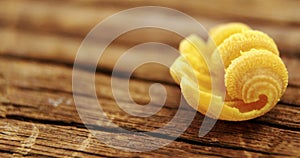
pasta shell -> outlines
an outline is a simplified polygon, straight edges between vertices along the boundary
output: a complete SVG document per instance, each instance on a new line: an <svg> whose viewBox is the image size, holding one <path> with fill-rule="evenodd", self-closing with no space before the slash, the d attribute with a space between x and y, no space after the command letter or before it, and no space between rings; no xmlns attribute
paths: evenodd
<svg viewBox="0 0 300 158"><path fill-rule="evenodd" d="M214 118L218 118L223 120L240 121L255 118L264 114L272 109L276 105L280 98L284 93L288 84L288 73L284 64L279 56L279 52L275 43L269 36L262 32L253 30L245 24L237 23L230 23L223 25L217 26L210 31L211 38L206 43L201 39L194 35L191 36L182 41L179 48L182 55L174 62L170 69L170 72L175 81L180 85L183 94L188 103L194 108L200 112ZM226 91L226 98L211 93L211 78L213 74L209 72L209 67L213 66L221 63L214 63L215 59L220 55L224 64L225 74L221 79L225 83ZM212 99L223 104L220 116L217 116L213 113L208 113L208 108ZM212 61L204 61L207 57ZM212 45L216 45L214 51Z"/></svg>
<svg viewBox="0 0 300 158"><path fill-rule="evenodd" d="M211 45L220 45L223 41L229 37L234 34L243 32L244 31L252 29L248 26L242 23L229 23L227 24L219 25L213 28L209 31L210 37L208 44Z"/></svg>

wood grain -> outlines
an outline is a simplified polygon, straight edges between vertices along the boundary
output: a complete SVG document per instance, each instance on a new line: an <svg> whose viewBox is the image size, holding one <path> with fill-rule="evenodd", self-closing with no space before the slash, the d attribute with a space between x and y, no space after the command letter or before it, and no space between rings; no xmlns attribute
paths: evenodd
<svg viewBox="0 0 300 158"><path fill-rule="evenodd" d="M27 139L33 134L37 134L37 138L32 146L29 146L31 153L25 156L40 157L50 156L55 157L100 157L120 157L129 156L157 157L155 156L166 157L174 154L181 157L197 157L200 155L204 157L221 157L219 156L235 157L251 155L256 156L265 156L268 154L256 153L251 151L247 151L232 149L228 149L220 147L209 146L198 144L193 144L175 141L168 145L153 152L135 153L123 151L108 147L99 141L85 129L67 125L61 125L29 122L20 120L2 119L0 120L1 128L0 145L2 150L7 151L11 151L15 155L20 154L15 149L21 145L21 142ZM110 135L112 131L98 131L103 135ZM33 128L37 128L40 133L34 133ZM122 136L126 139L126 133ZM278 156L280 155L274 155L274 157Z"/></svg>
<svg viewBox="0 0 300 158"><path fill-rule="evenodd" d="M81 120L76 112L71 92L71 77L72 69L63 65L52 65L13 59L0 60L3 65L10 63L11 67L8 71L3 70L0 72L8 82L7 92L6 97L7 102L2 102L3 115L10 119L15 117L32 121L43 120L47 122L61 122L65 124L82 124ZM266 115L257 119L252 122L235 123L223 121L219 121L215 127L206 137L202 138L197 137L199 126L203 117L201 114L197 114L195 119L191 125L187 130L179 139L188 140L197 143L212 144L217 147L237 148L240 150L254 151L262 154L271 153L277 155L285 155L287 150L290 156L300 154L294 149L298 147L300 140L296 139L299 132L299 121L300 123L299 113L300 107L279 104L270 112ZM96 89L100 89L97 94L104 110L109 118L113 118L114 122L123 128L132 129L140 131L150 131L163 126L167 122L174 116L177 110L178 101L173 98L179 98L180 91L177 86L165 85L168 95L164 108L155 115L146 119L144 118L134 117L127 114L118 107L114 101L109 87L110 77L101 73L96 75ZM149 100L149 95L147 98L148 88L153 83L134 79L131 83L131 94L137 103L147 103ZM241 149L241 142L236 142L237 137L245 142ZM290 146L283 145L287 139ZM102 128L112 128L103 124ZM278 134L268 135L271 131ZM119 83L124 82L124 79L120 78ZM282 140L276 140L279 134ZM90 98L86 96L86 104ZM128 102L125 96L123 102ZM58 78L61 82L56 82ZM91 108L90 112L95 111ZM39 95L38 99L34 97ZM153 96L158 98L160 96ZM287 92L293 92L288 90ZM247 132L246 136L244 132Z"/></svg>
<svg viewBox="0 0 300 158"><path fill-rule="evenodd" d="M283 2L282 0L277 0L272 3L272 7L268 6L269 1L265 1L258 5L246 5L240 8L237 15L233 8L243 4L235 0L231 0L231 2L225 3L214 3L191 1L182 5L179 3L167 2L153 2L137 1L133 3L109 1L102 1L93 7L84 5L72 5L72 3L61 3L60 5L46 1L41 2L33 1L1 1L0 10L0 18L3 26L29 30L35 32L51 33L80 38L81 41L94 26L109 16L120 11L131 7L158 4L162 6L170 7L187 13L191 12L191 16L199 21L207 30L216 24L234 21L239 21L247 23L252 27L267 33L277 42L282 53L297 54L300 50L298 43L300 39L300 28L289 24L299 24L299 14L297 14L298 9L293 7L299 5L296 1ZM117 43L134 44L146 41L155 41L173 45L177 47L178 37L172 33L167 35L156 31L143 30L131 33L120 37ZM181 31L184 32L190 31L191 28L187 28L180 18L172 17L167 17L170 19L164 22L172 25L172 21L178 21L178 28L182 28ZM109 27L110 30L118 30L123 29L119 26L125 25L126 21L120 20ZM289 9L279 12L275 9L281 8L282 4L289 6ZM136 17L127 17L126 20L131 21L138 20ZM205 38L208 36L205 30L200 35ZM250 21L253 19L264 19L261 21ZM92 4L98 2L87 2L87 4ZM251 2L247 2L257 4L256 1ZM198 8L196 13L194 13L196 9L192 7ZM140 34L145 34L141 38ZM203 14L203 12L208 14L210 15ZM38 9L31 9L33 8L40 8ZM249 10L256 10L254 12ZM277 22L275 25L273 21ZM265 21L268 19L270 22Z"/></svg>
<svg viewBox="0 0 300 158"><path fill-rule="evenodd" d="M27 32L17 31L10 29L0 30L0 36L4 37L0 43L0 54L8 56L17 56L27 58L36 59L54 62L65 63L70 65L74 62L76 55L77 51L80 46L81 41L77 39L52 35L47 35L35 34ZM168 68L162 65L149 63L142 66L134 71L133 76L139 78L149 80L153 80L162 82L175 83L169 74ZM127 46L114 44L108 47L103 54L98 64L98 68L110 71L114 69L114 67L118 60L131 46ZM298 71L298 60L296 57L287 55L283 53L281 56L283 56L283 60L287 66L289 72L289 83L292 85L300 86L300 77ZM171 63L180 54L167 54L162 52L145 51L141 52L134 52L138 58L130 58L126 59L128 64L136 63L136 59L143 58L147 58L151 53L151 57L159 59L160 58L164 58L166 63ZM87 55L87 58L80 61L83 66L88 64L90 60L88 57L94 58L93 56ZM91 52L97 50L97 44L91 43L89 47L90 47ZM125 70L118 70L121 71L127 71ZM16 44L19 47L15 47Z"/></svg>
<svg viewBox="0 0 300 158"><path fill-rule="evenodd" d="M194 0L183 2L178 0L170 1L139 1L135 0L125 1L103 0L99 1L91 0L67 0L55 1L17 0L11 1L5 0L0 2L0 157L180 157L299 157L300 139L300 82L299 67L300 41L299 1L289 0L268 0L264 1L252 0L242 2L235 0L221 1L217 0L207 1L198 1ZM166 30L150 28L133 30L120 36L107 48L98 64L96 73L89 72L90 58L89 52L96 51L103 41L97 41L90 43L85 60L80 61L80 76L95 76L95 86L97 98L107 116L115 124L124 129L134 132L139 132L139 138L150 139L156 139L155 145L175 138L171 144L150 152L130 152L114 148L98 140L98 136L113 140L115 146L124 149L132 149L125 145L138 136L127 133L123 133L110 123L102 121L95 117L98 110L90 105L93 96L86 92L93 90L88 86L80 84L82 91L72 92L72 70L77 51L86 34L97 24L109 16L125 9L146 5L162 6L173 8L183 12L195 18L207 29L217 24L232 21L239 21L249 24L252 28L260 30L270 35L279 46L282 58L287 67L289 74L289 86L278 104L264 116L248 121L238 122L218 121L212 130L204 137L198 137L199 128L205 116L197 112L189 127L176 139L176 130L155 132L155 130L164 126L177 114L180 102L180 89L170 76L168 68L162 65L152 63L143 65L133 72L129 86L130 98L127 94L126 79L123 75L129 72L128 68L142 58L162 58L167 63L172 63L179 54L167 54L165 50L155 51L142 50L134 52L135 58L127 58L128 65L114 69L115 65L121 56L130 48L141 43L154 41L167 44L176 49L182 37ZM160 110L151 117L144 117L132 116L120 108L119 103L131 108L135 103L152 107L157 107L161 105L162 92L158 91L149 94L150 87L158 82L166 91L166 100ZM74 101L75 94L84 100L82 106L86 107L84 112L90 116L89 124L85 126L77 111ZM185 25L179 17L169 16L165 23L172 24L172 20L181 23L178 27L183 32L188 32L193 29ZM121 20L111 25L108 30L113 31L119 30L128 21L135 21L136 17L126 17L125 22ZM117 103L113 94L111 82L113 78L118 84L115 92L121 96ZM181 120L176 124L177 130L184 127L185 123ZM182 110L189 114L194 110L185 106ZM203 30L199 35L206 39L208 34ZM146 115L146 110L134 110L138 113ZM112 70L116 70L119 76L111 76ZM154 144L147 144L137 139L141 145L150 146ZM109 31L101 35L105 37L109 35Z"/></svg>
<svg viewBox="0 0 300 158"><path fill-rule="evenodd" d="M148 5L163 6L177 9L183 12L193 15L199 15L212 17L217 18L225 18L251 20L251 24L256 21L267 22L276 22L280 24L295 24L299 24L299 15L297 6L300 4L298 1L272 0L267 0L263 2L256 0L251 0L242 3L238 0L229 0L225 3L220 0L214 0L210 2L199 2L195 0L188 1L183 4L180 0L159 2L159 0L148 1L130 0L131 4L124 1L116 3L116 1L104 0L100 2L96 0L80 1L82 0L67 0L70 4L81 5L92 7L99 6L113 7L122 6L123 8L132 7L143 6Z"/></svg>

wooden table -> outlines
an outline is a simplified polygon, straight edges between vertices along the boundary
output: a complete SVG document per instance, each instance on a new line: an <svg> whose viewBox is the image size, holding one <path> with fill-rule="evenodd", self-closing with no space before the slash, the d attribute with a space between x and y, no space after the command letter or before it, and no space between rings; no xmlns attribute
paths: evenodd
<svg viewBox="0 0 300 158"><path fill-rule="evenodd" d="M54 1L50 0L40 1L29 0L23 1L0 1L0 127L0 157L132 157L167 157L171 156L186 157L300 157L300 63L300 22L299 1L288 0L273 0L259 1L255 0L241 1L236 0L220 1L215 0L207 1L155 1L118 1L102 0L98 1L90 0L85 1L73 0ZM289 85L286 92L277 106L264 116L249 121L237 122L218 121L213 129L204 137L198 137L198 131L204 116L198 113L188 128L182 135L167 146L148 152L130 152L112 148L101 142L88 131L77 113L72 94L72 68L76 53L82 41L91 28L106 17L125 9L145 5L153 5L169 7L179 10L199 20L207 29L218 23L233 21L245 22L255 29L262 30L274 38L281 52L281 56L289 71ZM176 113L180 98L180 89L171 78L166 67L155 64L148 64L138 68L133 74L130 83L130 92L133 99L139 104L147 104L150 99L148 92L150 86L154 83L161 83L166 88L167 98L164 106L156 115L146 118L131 116L119 108L113 97L110 83L112 70L115 63L124 51L135 45L145 42L153 41L168 44L176 48L182 37L164 30L147 28L136 30L124 34L115 40L107 49L104 56L101 60L95 76L95 83L98 98L106 114L118 126L131 131L142 132L154 130L164 126ZM96 129L108 136L117 131L104 125ZM169 137L157 132L154 136L161 140ZM121 77L117 77L119 84L124 84L126 80ZM83 73L88 73L84 68L88 63L83 61L82 66ZM128 97L124 96L120 101L128 103ZM162 51L155 54L167 58ZM91 97L83 93L81 97ZM189 28L182 23L183 28ZM122 89L117 92L123 94ZM144 55L148 52L139 52Z"/></svg>

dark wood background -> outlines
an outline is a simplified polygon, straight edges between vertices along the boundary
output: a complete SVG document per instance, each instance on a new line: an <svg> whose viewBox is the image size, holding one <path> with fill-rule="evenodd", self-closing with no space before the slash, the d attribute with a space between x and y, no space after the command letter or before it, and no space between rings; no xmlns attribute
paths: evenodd
<svg viewBox="0 0 300 158"><path fill-rule="evenodd" d="M46 0L42 1L28 0L1 0L0 5L0 157L130 157L165 157L169 156L194 157L300 157L300 63L300 1L292 0L267 0L263 1L255 0L241 1L237 0L183 1L178 0L172 1L145 1L131 0L127 1L105 0ZM249 121L237 122L218 121L215 127L204 137L198 137L198 130L204 116L198 113L189 127L180 137L170 144L164 147L150 152L134 153L111 148L97 140L85 127L79 117L74 104L72 93L72 68L76 53L82 40L93 27L105 18L124 9L145 5L153 5L170 7L183 12L197 19L208 29L216 24L235 21L243 22L270 35L278 45L283 60L289 70L289 85L286 92L277 106L264 116ZM173 81L168 72L168 68L155 64L148 64L138 68L133 74L130 84L131 95L136 102L146 104L150 100L148 92L149 86L158 82L164 85L168 93L165 105L157 114L148 118L135 117L127 114L118 107L112 95L110 84L110 74L115 62L125 50L137 44L152 41L165 43L177 48L181 37L168 31L148 28L136 30L124 34L114 41L106 51L96 74L96 82L97 94L108 117L121 127L128 130L144 132L159 128L172 119L176 112L179 101L180 89ZM108 135L115 131L105 126L98 129ZM111 26L111 29L117 29L122 23ZM126 81L120 77L118 81L122 84ZM161 51L157 55L167 58ZM125 96L122 101L126 103L129 99ZM182 23L182 28L189 28ZM156 137L162 137L157 132ZM125 93L121 89L118 93ZM143 54L148 52L139 52Z"/></svg>

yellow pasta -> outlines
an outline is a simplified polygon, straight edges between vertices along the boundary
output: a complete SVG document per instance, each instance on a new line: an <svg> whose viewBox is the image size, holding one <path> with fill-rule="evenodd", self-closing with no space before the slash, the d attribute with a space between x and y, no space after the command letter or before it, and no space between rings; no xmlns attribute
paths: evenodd
<svg viewBox="0 0 300 158"><path fill-rule="evenodd" d="M240 121L255 118L264 114L272 109L277 103L285 92L288 82L288 73L284 64L279 56L279 52L275 43L269 36L262 32L256 30L252 30L249 26L239 23L230 23L217 26L210 31L210 38L207 43L193 34L182 41L179 48L181 55L173 64L169 70L176 83L180 85L183 94L188 103L194 108L200 112L214 118L233 121ZM225 81L226 93L225 99L212 93L212 72L210 72L210 66L221 63L214 63L219 55L224 62L225 75L220 78ZM213 99L223 104L222 110L219 117L212 113L207 113L210 102ZM210 62L212 65L206 64Z"/></svg>

